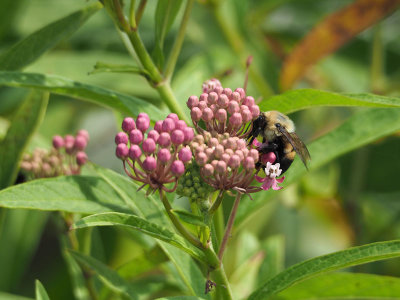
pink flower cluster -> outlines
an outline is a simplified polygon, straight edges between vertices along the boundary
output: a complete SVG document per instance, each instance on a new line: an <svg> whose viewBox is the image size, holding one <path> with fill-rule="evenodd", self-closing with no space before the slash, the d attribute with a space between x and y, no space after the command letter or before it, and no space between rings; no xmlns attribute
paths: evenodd
<svg viewBox="0 0 400 300"><path fill-rule="evenodd" d="M213 79L203 83L203 93L200 97L194 96L190 96L187 102L187 106L191 111L191 117L194 125L199 133L205 131L222 134L227 133L231 136L244 137L248 131L246 128L251 121L259 116L260 110L253 97L246 95L244 89L238 88L234 91L228 88L223 88L218 80ZM203 120L205 129L201 128L199 123Z"/></svg>
<svg viewBox="0 0 400 300"><path fill-rule="evenodd" d="M251 185L256 170L255 166L259 159L259 152L255 149L248 149L245 140L237 137L230 137L227 133L223 135L219 134L213 136L209 133L196 135L191 145L194 153L196 163L200 166L200 173L203 179L210 185L216 189L223 190L228 190L233 189L245 193L252 193L260 190L260 188Z"/></svg>
<svg viewBox="0 0 400 300"><path fill-rule="evenodd" d="M170 192L176 189L177 180L185 171L185 166L192 158L192 153L190 149L187 145L193 140L194 132L192 128L188 127L184 121L179 119L177 115L172 113L164 120L158 121L154 124L154 129L148 131L150 124L150 120L148 115L144 113L140 113L135 121L133 118L124 118L122 125L123 131L118 133L115 138L116 148L116 156L124 161L125 172L133 179L143 183L143 186L149 185L152 190L164 190ZM175 183L175 185L172 189L168 189L164 184Z"/></svg>
<svg viewBox="0 0 400 300"><path fill-rule="evenodd" d="M88 159L87 155L84 151L89 141L89 133L85 130L79 130L76 136L66 135L64 138L58 135L53 137L53 148L49 151L42 149L35 149L32 155L25 154L21 163L21 169L28 173L34 178L53 177L63 175L73 175L80 174L81 166L85 164Z"/></svg>

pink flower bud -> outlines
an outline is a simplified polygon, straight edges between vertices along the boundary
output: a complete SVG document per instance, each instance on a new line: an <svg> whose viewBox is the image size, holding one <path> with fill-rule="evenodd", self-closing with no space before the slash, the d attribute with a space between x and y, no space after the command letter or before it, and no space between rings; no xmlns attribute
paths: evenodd
<svg viewBox="0 0 400 300"><path fill-rule="evenodd" d="M241 115L243 119L243 123L247 123L252 120L253 116L251 112L249 111L251 110L246 109L248 110L243 110L241 113Z"/></svg>
<svg viewBox="0 0 400 300"><path fill-rule="evenodd" d="M242 117L240 113L234 113L234 115L233 113L229 119L229 122L232 126L237 127L241 126L242 124Z"/></svg>
<svg viewBox="0 0 400 300"><path fill-rule="evenodd" d="M132 144L140 144L142 142L143 138L143 132L138 129L133 129L129 134L129 139Z"/></svg>
<svg viewBox="0 0 400 300"><path fill-rule="evenodd" d="M243 88L239 88L235 89L235 92L238 92L240 94L240 98L242 99L245 98L245 92Z"/></svg>
<svg viewBox="0 0 400 300"><path fill-rule="evenodd" d="M129 156L132 160L136 160L136 159L140 158L140 157L142 154L142 152L139 146L137 145L132 145L129 149Z"/></svg>
<svg viewBox="0 0 400 300"><path fill-rule="evenodd" d="M207 156L209 159L212 158L212 157L214 153L214 149L212 148L208 148L204 150L206 151L205 152Z"/></svg>
<svg viewBox="0 0 400 300"><path fill-rule="evenodd" d="M217 103L220 108L227 108L229 101L228 97L224 94L221 94L218 99L217 102Z"/></svg>
<svg viewBox="0 0 400 300"><path fill-rule="evenodd" d="M253 158L249 156L247 157L246 157L244 161L243 166L246 170L251 170L255 168L255 162Z"/></svg>
<svg viewBox="0 0 400 300"><path fill-rule="evenodd" d="M219 108L218 107L216 104L212 104L211 106L210 104L210 108L214 115L215 115Z"/></svg>
<svg viewBox="0 0 400 300"><path fill-rule="evenodd" d="M143 113L139 113L137 117L137 119L142 118L144 118L148 120L149 122L150 120L150 119L148 115L149 114Z"/></svg>
<svg viewBox="0 0 400 300"><path fill-rule="evenodd" d="M237 155L240 159L241 162L244 158L244 155L242 151L243 150L237 150L235 151L235 155Z"/></svg>
<svg viewBox="0 0 400 300"><path fill-rule="evenodd" d="M174 130L171 134L171 140L173 144L178 145L182 144L184 141L184 135L183 131L179 130Z"/></svg>
<svg viewBox="0 0 400 300"><path fill-rule="evenodd" d="M169 118L168 118L164 120L162 124L162 131L164 132L168 132L168 133L174 130L175 128L175 121L173 119Z"/></svg>
<svg viewBox="0 0 400 300"><path fill-rule="evenodd" d="M251 149L249 152L249 156L253 158L255 160L253 161L258 161L259 157L259 153L258 150L254 149Z"/></svg>
<svg viewBox="0 0 400 300"><path fill-rule="evenodd" d="M237 146L237 140L232 137L231 137L227 139L226 145L225 147L229 149L236 150Z"/></svg>
<svg viewBox="0 0 400 300"><path fill-rule="evenodd" d="M213 160L211 163L211 164L213 167L215 169L219 161L217 160Z"/></svg>
<svg viewBox="0 0 400 300"><path fill-rule="evenodd" d="M186 124L185 121L181 120L177 120L179 121L176 121L175 125L175 129L176 129L182 130L188 126Z"/></svg>
<svg viewBox="0 0 400 300"><path fill-rule="evenodd" d="M181 160L183 162L187 162L191 160L192 158L192 153L189 147L184 147L179 151L178 156L179 160Z"/></svg>
<svg viewBox="0 0 400 300"><path fill-rule="evenodd" d="M231 156L235 153L234 152L233 150L228 148L229 149L225 149L225 153L229 155L230 156Z"/></svg>
<svg viewBox="0 0 400 300"><path fill-rule="evenodd" d="M179 120L179 119L178 115L174 113L170 113L167 117L168 118L173 119L175 123Z"/></svg>
<svg viewBox="0 0 400 300"><path fill-rule="evenodd" d="M196 142L201 145L202 144L204 144L204 139L203 135L199 134L197 135L193 138L193 142Z"/></svg>
<svg viewBox="0 0 400 300"><path fill-rule="evenodd" d="M266 165L268 161L269 162L272 164L274 163L276 159L276 155L272 152L268 152L270 153L262 154L261 157L261 161L263 165Z"/></svg>
<svg viewBox="0 0 400 300"><path fill-rule="evenodd" d="M70 150L74 147L75 139L72 135L66 135L64 138L64 143L66 150Z"/></svg>
<svg viewBox="0 0 400 300"><path fill-rule="evenodd" d="M207 107L203 110L202 117L202 119L206 122L208 122L212 120L213 118L213 113L211 109Z"/></svg>
<svg viewBox="0 0 400 300"><path fill-rule="evenodd" d="M74 147L75 149L79 150L83 150L85 149L87 145L87 141L85 137L79 135L75 138Z"/></svg>
<svg viewBox="0 0 400 300"><path fill-rule="evenodd" d="M143 168L147 171L152 171L156 169L157 164L155 158L151 156L148 157L147 156L143 162Z"/></svg>
<svg viewBox="0 0 400 300"><path fill-rule="evenodd" d="M207 102L203 101L200 101L198 107L202 112L205 108L209 107L208 106Z"/></svg>
<svg viewBox="0 0 400 300"><path fill-rule="evenodd" d="M194 107L193 109L192 107L191 113L191 117L194 122L196 122L200 120L202 115L202 112L200 108L196 107Z"/></svg>
<svg viewBox="0 0 400 300"><path fill-rule="evenodd" d="M233 100L229 102L227 110L231 115L234 113L239 112L240 110L238 102L237 102Z"/></svg>
<svg viewBox="0 0 400 300"><path fill-rule="evenodd" d="M242 139L238 139L236 143L237 145L237 149L242 149L246 147L247 145L246 140Z"/></svg>
<svg viewBox="0 0 400 300"><path fill-rule="evenodd" d="M171 167L171 171L174 175L178 177L182 175L185 171L185 168L183 162L178 160L176 160L172 163Z"/></svg>
<svg viewBox="0 0 400 300"><path fill-rule="evenodd" d="M219 142L217 138L211 138L208 144L210 148L211 147L215 147L220 144L219 143Z"/></svg>
<svg viewBox="0 0 400 300"><path fill-rule="evenodd" d="M148 153L152 153L154 152L156 148L156 144L154 140L151 138L147 138L147 139L143 141L142 148L144 152Z"/></svg>
<svg viewBox="0 0 400 300"><path fill-rule="evenodd" d="M191 109L198 106L199 100L197 96L190 96L187 102L187 105L189 109Z"/></svg>
<svg viewBox="0 0 400 300"><path fill-rule="evenodd" d="M162 147L169 147L171 143L171 139L170 134L166 132L162 132L159 137L157 141L158 144Z"/></svg>
<svg viewBox="0 0 400 300"><path fill-rule="evenodd" d="M149 119L142 116L143 117L138 117L138 119L136 121L136 125L137 129L139 129L142 133L146 132L149 127L150 123L150 121Z"/></svg>
<svg viewBox="0 0 400 300"><path fill-rule="evenodd" d="M223 89L223 87L222 86L218 86L214 88L214 92L215 92L219 95L222 93Z"/></svg>
<svg viewBox="0 0 400 300"><path fill-rule="evenodd" d="M222 153L221 160L224 161L226 163L228 163L231 157L229 154L225 153L223 155Z"/></svg>
<svg viewBox="0 0 400 300"><path fill-rule="evenodd" d="M224 147L220 144L216 146L214 152L214 156L217 158L221 158L221 157L224 152Z"/></svg>
<svg viewBox="0 0 400 300"><path fill-rule="evenodd" d="M147 137L153 139L156 143L160 135L156 130L151 130L147 135Z"/></svg>
<svg viewBox="0 0 400 300"><path fill-rule="evenodd" d="M247 96L243 101L243 103L242 104L249 107L253 106L255 103L255 101L253 97L251 96Z"/></svg>
<svg viewBox="0 0 400 300"><path fill-rule="evenodd" d="M214 172L214 167L210 164L206 164L203 168L203 173L205 177L209 177L213 176Z"/></svg>
<svg viewBox="0 0 400 300"><path fill-rule="evenodd" d="M52 144L53 142L53 146L55 149L59 149L63 147L64 145L64 140L61 136L57 135L58 136L54 136L53 139Z"/></svg>
<svg viewBox="0 0 400 300"><path fill-rule="evenodd" d="M232 168L233 169L235 169L239 167L240 165L241 160L239 156L235 154L236 155L231 156L229 162L228 161L228 166Z"/></svg>
<svg viewBox="0 0 400 300"><path fill-rule="evenodd" d="M214 92L212 92L208 94L208 98L207 99L208 103L213 104L215 104L216 103L218 98L218 94Z"/></svg>
<svg viewBox="0 0 400 300"><path fill-rule="evenodd" d="M117 145L116 152L116 156L121 159L125 159L127 156L129 152L129 150L126 144L120 143L122 144Z"/></svg>
<svg viewBox="0 0 400 300"><path fill-rule="evenodd" d="M222 92L224 94L228 96L229 99L232 94L232 90L229 88L224 88Z"/></svg>
<svg viewBox="0 0 400 300"><path fill-rule="evenodd" d="M86 153L82 151L79 151L76 156L76 161L79 166L81 166L85 164L87 162L88 158Z"/></svg>
<svg viewBox="0 0 400 300"><path fill-rule="evenodd" d="M222 174L224 174L226 172L227 164L223 161L218 161L216 168L215 168L217 173Z"/></svg>
<svg viewBox="0 0 400 300"><path fill-rule="evenodd" d="M128 117L124 119L122 123L122 127L123 131L127 132L127 133L131 131L136 128L135 122L133 118Z"/></svg>
<svg viewBox="0 0 400 300"><path fill-rule="evenodd" d="M167 163L171 158L171 154L169 150L165 148L162 149L161 148L157 155L159 161L163 163Z"/></svg>
<svg viewBox="0 0 400 300"><path fill-rule="evenodd" d="M254 105L250 107L250 110L252 114L253 118L257 118L260 114L260 110L258 106L259 105Z"/></svg>
<svg viewBox="0 0 400 300"><path fill-rule="evenodd" d="M128 143L128 137L126 133L124 132L119 132L115 137L115 141L116 145L123 143L126 144Z"/></svg>
<svg viewBox="0 0 400 300"><path fill-rule="evenodd" d="M241 97L239 93L237 92L233 92L231 97L232 99L233 100L239 103L241 99Z"/></svg>
<svg viewBox="0 0 400 300"><path fill-rule="evenodd" d="M154 130L155 130L159 133L163 132L162 131L162 127L163 121L161 120L157 121L156 121L154 126Z"/></svg>
<svg viewBox="0 0 400 300"><path fill-rule="evenodd" d="M193 140L194 136L194 132L193 128L189 127L185 127L183 131L184 135L184 142L187 143L191 142Z"/></svg>
<svg viewBox="0 0 400 300"><path fill-rule="evenodd" d="M203 166L207 163L208 159L208 158L205 152L200 152L196 155L195 159L197 163L199 166Z"/></svg>
<svg viewBox="0 0 400 300"><path fill-rule="evenodd" d="M203 93L202 95L201 93L199 100L200 102L203 101L207 103L208 103L208 94L207 93Z"/></svg>
<svg viewBox="0 0 400 300"><path fill-rule="evenodd" d="M78 131L77 136L81 136L85 138L88 143L90 138L88 131L84 129L82 129Z"/></svg>
<svg viewBox="0 0 400 300"><path fill-rule="evenodd" d="M216 112L215 118L220 122L225 122L227 118L227 111L224 109L218 109L217 114Z"/></svg>

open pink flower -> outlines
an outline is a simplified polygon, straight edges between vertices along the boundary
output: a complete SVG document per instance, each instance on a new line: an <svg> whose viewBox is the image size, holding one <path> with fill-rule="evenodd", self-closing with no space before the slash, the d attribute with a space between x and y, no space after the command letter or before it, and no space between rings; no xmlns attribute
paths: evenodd
<svg viewBox="0 0 400 300"><path fill-rule="evenodd" d="M261 187L264 190L268 190L271 188L274 190L279 190L283 188L277 185L277 183L282 183L285 177L277 178L277 177L281 175L282 171L280 168L280 163L272 164L268 161L265 169L266 177L264 178L257 176L255 176L255 178L258 182L263 183Z"/></svg>

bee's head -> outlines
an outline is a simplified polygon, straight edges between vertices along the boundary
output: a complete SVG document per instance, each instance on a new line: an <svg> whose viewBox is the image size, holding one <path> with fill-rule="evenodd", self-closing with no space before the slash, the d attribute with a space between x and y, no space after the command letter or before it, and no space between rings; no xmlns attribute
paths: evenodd
<svg viewBox="0 0 400 300"><path fill-rule="evenodd" d="M263 113L266 120L266 124L265 128L264 133L267 139L267 140L271 140L278 136L282 135L280 131L279 131L277 127L280 126L284 128L287 132L293 132L295 131L295 127L293 122L290 118L283 114L277 111L269 111Z"/></svg>

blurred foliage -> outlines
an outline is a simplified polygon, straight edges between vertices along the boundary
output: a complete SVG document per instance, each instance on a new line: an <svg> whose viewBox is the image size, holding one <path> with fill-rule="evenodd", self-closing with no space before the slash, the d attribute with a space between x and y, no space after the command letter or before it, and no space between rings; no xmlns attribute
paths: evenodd
<svg viewBox="0 0 400 300"><path fill-rule="evenodd" d="M287 109L297 126L297 133L308 144L313 160L309 174L296 162L286 177L293 183L280 192L258 194L254 201L244 197L235 230L225 257L226 271L237 298L245 299L258 287L287 267L309 258L369 243L398 239L400 235L400 191L398 174L400 169L400 117L398 108L364 108L351 106L399 105L400 87L400 12L396 10L400 1L360 1L368 11L368 3L390 4L385 11L373 10L374 16L364 25L352 16L347 24L351 34L335 29L339 37L333 45L318 37L317 25L342 24L339 17L356 2L350 0L328 1L299 0L245 1L240 0L210 1L203 0L195 3L172 80L172 90L184 111L188 96L200 94L202 81L214 77L220 78L223 86L234 88L243 85L246 57L254 56L247 93L260 100L262 109ZM111 19L97 1L5 0L0 5L0 137L3 142L0 149L1 183L5 187L19 166L2 167L12 160L19 159L23 150L49 145L53 135L72 133L83 127L91 133L88 155L92 162L122 174L120 163L114 155L113 137L123 116L148 108L156 119L169 111L158 94L136 70L137 65L127 51ZM92 249L76 252L65 252L66 229L58 214L108 212L112 203L114 211L126 212L131 209L115 185L128 185L112 171L86 170L95 179L79 182L80 187L95 183L98 190L78 189L69 178L52 179L46 184L28 183L48 192L43 196L29 192L20 196L33 201L21 207L45 210L63 210L63 213L0 209L0 299L27 299L22 297L49 299L87 299L88 292L82 282L84 277L101 270L102 276L91 276L91 288L99 292L99 299L119 299L133 292L140 300L202 292L204 270L173 247L136 232L117 227L92 228ZM354 296L399 297L400 260L395 259L352 267L351 271L376 274L333 273L310 279L277 294L276 299L306 299L316 296ZM148 1L138 28L144 43L162 70L173 46L186 1ZM15 52L15 45L34 32L87 6L94 10L71 27L60 26L59 40L50 29L50 39L42 42L43 49L25 58L18 54L13 61L3 60L8 53L26 53L25 47ZM30 86L51 92L44 120L30 140L32 131L18 135L23 139L10 144L7 134L24 126L35 127L44 109L28 99L48 92L30 91ZM156 219L151 210L162 220L166 218L156 200L147 206L135 207L139 217ZM66 190L65 199L49 209L46 202L57 189ZM37 109L38 113L22 123L13 121L24 113L23 109ZM233 202L231 197L225 197L223 207L226 222ZM43 74L43 82L17 71L24 67L24 72ZM92 72L99 61L110 70L106 72ZM115 66L129 66L131 72L113 73ZM290 68L300 68L302 74L291 77L287 73ZM164 10L169 10L173 19L161 18ZM18 199L18 192L6 190L10 198ZM78 230L76 240L83 241L85 235ZM292 91L276 96L281 87ZM91 197L89 210L82 201ZM129 186L130 196L135 195L137 189ZM11 201L1 206L15 207ZM129 1L124 0L128 16ZM1 66L5 62L16 67ZM357 288L365 286L364 294ZM331 147L325 152L325 142ZM332 288L339 283L342 289ZM376 93L366 97L363 93ZM177 198L175 204L184 203Z"/></svg>

